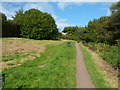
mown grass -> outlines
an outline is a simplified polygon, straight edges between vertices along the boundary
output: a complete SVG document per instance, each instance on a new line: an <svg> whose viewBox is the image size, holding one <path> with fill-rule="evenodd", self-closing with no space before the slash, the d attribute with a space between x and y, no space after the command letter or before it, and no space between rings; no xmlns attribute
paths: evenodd
<svg viewBox="0 0 120 90"><path fill-rule="evenodd" d="M94 58L93 60L91 53L87 51L87 49L81 46L80 45L81 50L82 50L85 62L86 66L92 80L92 81L96 88L110 88L110 87L107 82L107 80L106 82L103 75L102 77L102 74L100 72L101 68L100 70L94 62Z"/></svg>
<svg viewBox="0 0 120 90"><path fill-rule="evenodd" d="M75 76L76 72L76 57L75 46L75 42L70 41L72 42L72 46L70 47L67 46L66 42L65 42L61 44L56 44L52 45L52 44L46 46L46 51L43 53L41 53L41 57L37 57L36 59L29 61L25 61L27 62L22 64L22 65L15 67L8 68L4 69L3 73L5 73L5 84L4 88L75 88L76 86L76 80ZM44 67L39 67L42 66Z"/></svg>

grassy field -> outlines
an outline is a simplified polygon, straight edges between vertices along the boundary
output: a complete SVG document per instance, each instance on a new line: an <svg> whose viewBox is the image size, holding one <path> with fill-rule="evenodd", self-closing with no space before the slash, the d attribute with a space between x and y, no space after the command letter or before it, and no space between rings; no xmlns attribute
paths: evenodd
<svg viewBox="0 0 120 90"><path fill-rule="evenodd" d="M72 45L73 46L69 47L65 44L68 42L64 41L49 41L45 40L41 41L37 40L19 39L10 38L7 38L3 39L3 41L5 43L10 43L14 45L14 41L18 43L20 43L22 42L29 47L31 47L32 46L28 46L33 44L34 47L37 47L34 45L40 45L39 47L33 50L29 49L29 51L25 51L26 50L24 47L24 51L15 53L16 51L15 49L12 54L8 52L7 51L3 53L3 63L7 63L7 64L6 67L4 67L3 73L5 73L5 84L4 88L75 88L76 86L76 80L75 76L76 72L76 57L75 46L75 42L73 41L71 41ZM44 49L39 51L41 52L36 52L40 50L38 49ZM30 44L32 40L32 42L34 43ZM25 59L23 57L28 58L24 60ZM13 55L13 57L9 57L12 56ZM22 53L23 55L20 54ZM23 48L21 49L23 50ZM29 55L29 59L28 57ZM8 63L6 62L10 62ZM39 48L40 47L42 48ZM41 55L38 55L39 54Z"/></svg>
<svg viewBox="0 0 120 90"><path fill-rule="evenodd" d="M93 60L91 53L87 51L88 50L80 45L81 50L82 50L85 62L86 66L92 80L92 81L96 88L111 88L108 83L104 78L104 76L100 73L101 69L99 68L98 67L94 62L94 58Z"/></svg>

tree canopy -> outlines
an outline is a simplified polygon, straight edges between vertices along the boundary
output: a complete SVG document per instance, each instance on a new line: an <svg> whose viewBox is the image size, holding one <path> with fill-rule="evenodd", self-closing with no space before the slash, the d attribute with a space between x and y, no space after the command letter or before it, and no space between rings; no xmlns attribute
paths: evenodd
<svg viewBox="0 0 120 90"><path fill-rule="evenodd" d="M44 13L40 11L37 9L31 9L29 10L24 12L21 10L20 10L17 12L16 13L15 17L13 17L15 22L19 24L21 27L21 36L34 39L56 39L58 34L58 30L54 20L52 16L50 14L46 13Z"/></svg>
<svg viewBox="0 0 120 90"><path fill-rule="evenodd" d="M120 42L120 1L114 4L110 7L111 15L109 16L103 16L97 19L94 19L88 22L88 25L85 27L77 27L75 30L75 27L65 27L63 31L64 32L66 32L68 36L69 33L71 37L75 40L81 40L86 42L90 42L105 43L112 45L114 45L118 43L119 40Z"/></svg>
<svg viewBox="0 0 120 90"><path fill-rule="evenodd" d="M0 12L0 19L3 20L7 20L7 19L6 15Z"/></svg>

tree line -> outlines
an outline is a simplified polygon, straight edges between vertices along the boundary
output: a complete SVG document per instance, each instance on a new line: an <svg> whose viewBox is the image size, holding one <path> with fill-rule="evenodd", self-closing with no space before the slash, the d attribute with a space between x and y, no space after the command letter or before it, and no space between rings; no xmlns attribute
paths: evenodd
<svg viewBox="0 0 120 90"><path fill-rule="evenodd" d="M67 34L63 37L69 37L69 39L75 40L79 42L82 42L83 45L88 47L90 49L95 52L104 60L113 66L114 69L119 69L120 71L120 62L119 58L120 44L120 1L118 2L113 4L110 8L111 15L109 16L103 16L98 19L96 19L89 21L87 26L83 27L65 27L63 31L63 32Z"/></svg>
<svg viewBox="0 0 120 90"><path fill-rule="evenodd" d="M110 8L111 15L109 16L103 16L98 19L95 19L91 21L89 21L87 26L83 27L65 27L63 30L64 34L65 32L67 37L68 36L72 38L70 39L76 40L80 40L85 42L89 42L104 43L112 45L118 44L116 43L120 42L120 2L116 2L118 3L114 3Z"/></svg>
<svg viewBox="0 0 120 90"><path fill-rule="evenodd" d="M36 9L32 9L25 11L22 10L24 9L21 9L15 12L17 13L13 16L12 15L13 20L7 20L7 17L4 15L6 14L0 13L1 17L0 20L2 20L2 37L23 37L33 39L58 39L59 37L59 35L61 35L58 31L57 26L54 19L50 14L41 12L40 10Z"/></svg>

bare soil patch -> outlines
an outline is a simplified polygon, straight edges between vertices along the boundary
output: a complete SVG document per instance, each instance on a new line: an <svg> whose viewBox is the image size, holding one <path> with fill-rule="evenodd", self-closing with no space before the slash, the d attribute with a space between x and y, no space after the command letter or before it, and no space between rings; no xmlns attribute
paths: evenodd
<svg viewBox="0 0 120 90"><path fill-rule="evenodd" d="M28 39L12 38L10 39L3 39L2 42L2 47L1 46L0 48L2 48L2 55L2 59L10 59L8 58L12 57L14 58L10 61L3 62L3 61L0 62L2 66L2 69L12 67L18 66L25 62L27 60L32 60L36 58L36 57L40 57L40 53L44 51L45 49L44 45L38 43L38 41L32 41ZM18 56L16 60L16 55L19 55L19 58ZM13 63L13 65L9 65L9 63Z"/></svg>
<svg viewBox="0 0 120 90"><path fill-rule="evenodd" d="M43 67L47 65L48 64L44 64L39 66L37 67Z"/></svg>

